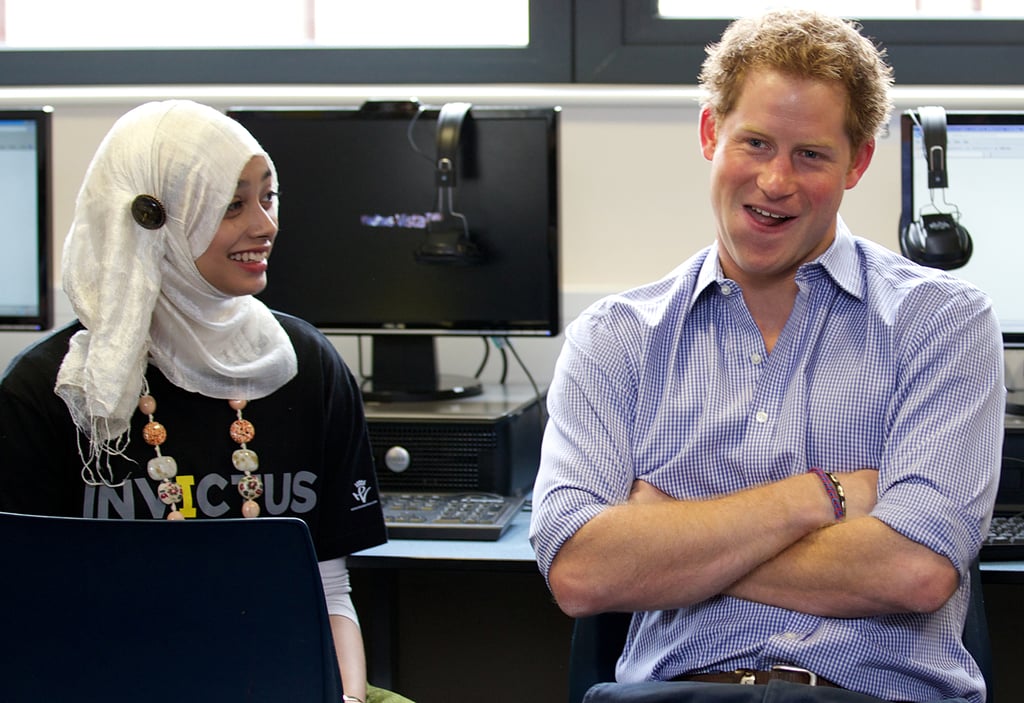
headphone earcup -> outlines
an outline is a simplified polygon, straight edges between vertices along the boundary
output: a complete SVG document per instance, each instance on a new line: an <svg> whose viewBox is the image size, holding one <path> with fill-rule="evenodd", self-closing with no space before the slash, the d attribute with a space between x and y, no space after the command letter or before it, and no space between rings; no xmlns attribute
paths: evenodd
<svg viewBox="0 0 1024 703"><path fill-rule="evenodd" d="M923 234L921 230L921 223L916 220L912 220L900 229L899 243L901 252L903 256L918 263L923 249Z"/></svg>
<svg viewBox="0 0 1024 703"><path fill-rule="evenodd" d="M432 222L428 224L426 241L414 252L415 260L420 263L429 264L461 264L465 265L480 263L483 258L482 252L465 230L463 223L450 216L439 222Z"/></svg>
<svg viewBox="0 0 1024 703"><path fill-rule="evenodd" d="M951 269L959 268L968 263L973 253L973 241L967 229L958 223L956 227L957 239L959 243L957 250L959 258L952 262L948 268Z"/></svg>
<svg viewBox="0 0 1024 703"><path fill-rule="evenodd" d="M973 242L968 230L949 214L931 214L923 216L922 220L912 220L900 231L900 245L903 255L915 262L926 266L947 270L959 268L967 263L973 252Z"/></svg>

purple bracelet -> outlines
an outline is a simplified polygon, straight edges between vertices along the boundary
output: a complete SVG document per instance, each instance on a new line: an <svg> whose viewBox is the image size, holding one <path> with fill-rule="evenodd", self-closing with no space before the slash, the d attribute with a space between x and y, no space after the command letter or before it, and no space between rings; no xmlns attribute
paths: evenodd
<svg viewBox="0 0 1024 703"><path fill-rule="evenodd" d="M812 467L808 472L815 474L821 479L833 507L835 517L837 521L843 520L846 515L846 506L845 493L842 486L833 474L817 467Z"/></svg>

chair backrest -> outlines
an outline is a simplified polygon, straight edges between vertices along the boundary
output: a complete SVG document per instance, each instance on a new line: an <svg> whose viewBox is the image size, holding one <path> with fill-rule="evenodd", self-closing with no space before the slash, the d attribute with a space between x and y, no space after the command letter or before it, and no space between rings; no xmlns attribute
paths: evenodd
<svg viewBox="0 0 1024 703"><path fill-rule="evenodd" d="M632 613L603 613L598 615L577 619L574 624L569 665L569 703L581 703L588 689L596 683L613 682L616 662L623 649ZM978 664L986 681L988 692L986 703L994 703L992 657L990 640L981 581L979 563L975 560L970 569L970 597L963 635L964 645Z"/></svg>
<svg viewBox="0 0 1024 703"><path fill-rule="evenodd" d="M972 655L981 670L986 683L987 691L986 703L994 703L994 682L993 659L982 584L979 561L975 559L970 572L970 583L971 597L969 601L963 636L963 642L965 647Z"/></svg>
<svg viewBox="0 0 1024 703"><path fill-rule="evenodd" d="M306 524L295 518L262 518L257 520L133 521L44 517L0 513L0 700L10 703L50 701L179 703L183 700L292 703L336 703L341 697L341 683L314 549Z"/></svg>
<svg viewBox="0 0 1024 703"><path fill-rule="evenodd" d="M611 682L615 680L615 665L624 647L630 622L632 617L631 613L610 612L576 619L574 623L570 651L569 674L569 703L581 703L587 690L594 684L602 682Z"/></svg>

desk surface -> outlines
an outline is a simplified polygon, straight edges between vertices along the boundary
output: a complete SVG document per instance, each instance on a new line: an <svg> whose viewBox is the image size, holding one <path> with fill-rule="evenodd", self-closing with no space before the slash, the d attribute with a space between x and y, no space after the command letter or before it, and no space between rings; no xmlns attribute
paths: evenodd
<svg viewBox="0 0 1024 703"><path fill-rule="evenodd" d="M450 540L396 539L375 547L355 553L349 557L348 562L350 566L366 568L372 567L387 568L396 566L411 567L421 566L425 567L480 568L503 570L537 571L534 553L528 539L530 516L529 510L522 510L513 520L507 532L499 539L494 541L474 540Z"/></svg>
<svg viewBox="0 0 1024 703"><path fill-rule="evenodd" d="M993 562L981 561L980 566L981 574L983 582L990 583L1024 583L1024 561L1013 561Z"/></svg>
<svg viewBox="0 0 1024 703"><path fill-rule="evenodd" d="M448 568L536 571L535 555L528 541L528 533L531 512L523 510L516 516L507 532L497 541L396 539L382 545L358 552L349 557L349 565L359 568L384 568L403 567ZM999 562L982 562L980 567L988 581L1024 581L1024 561L1003 561Z"/></svg>

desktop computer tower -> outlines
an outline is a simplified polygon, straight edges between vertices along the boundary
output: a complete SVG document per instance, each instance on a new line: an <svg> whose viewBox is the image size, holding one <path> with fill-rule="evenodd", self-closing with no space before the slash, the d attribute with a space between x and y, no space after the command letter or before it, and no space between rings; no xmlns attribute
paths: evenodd
<svg viewBox="0 0 1024 703"><path fill-rule="evenodd" d="M387 492L418 491L441 492L480 491L520 497L532 490L538 467L545 414L543 410L544 399L529 387L495 386L485 388L483 393L472 397L438 401L366 402L365 408L380 490Z"/></svg>

